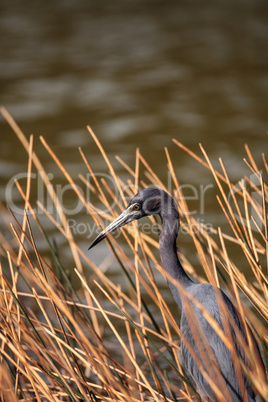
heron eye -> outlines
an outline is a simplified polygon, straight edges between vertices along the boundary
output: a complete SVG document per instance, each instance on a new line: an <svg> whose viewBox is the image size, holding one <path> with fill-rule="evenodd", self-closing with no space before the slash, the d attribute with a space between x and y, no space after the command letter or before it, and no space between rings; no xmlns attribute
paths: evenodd
<svg viewBox="0 0 268 402"><path fill-rule="evenodd" d="M134 204L132 208L132 209L137 211L138 210L140 209L140 205L138 204Z"/></svg>

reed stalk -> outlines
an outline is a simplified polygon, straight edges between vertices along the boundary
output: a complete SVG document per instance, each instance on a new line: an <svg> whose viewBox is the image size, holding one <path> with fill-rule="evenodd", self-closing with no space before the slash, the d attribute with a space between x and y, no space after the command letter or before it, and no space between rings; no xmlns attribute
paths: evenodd
<svg viewBox="0 0 268 402"><path fill-rule="evenodd" d="M24 208L23 216L19 217L7 206L1 205L0 212L5 225L5 234L0 233L1 254L0 275L0 393L2 401L134 401L195 401L199 399L197 392L185 375L179 361L180 346L179 311L176 316L159 289L155 275L157 271L166 276L159 263L157 239L139 231L134 223L123 229L123 240L109 235L110 257L97 267L89 253L85 252L72 232L62 205L45 169L38 156L39 143L34 143L32 135L28 140L9 113L2 107L1 112L28 155L28 177L26 186L16 183ZM262 155L262 166L258 166L246 145L245 180L239 184L232 183L223 161L219 159L221 171L216 170L203 147L199 156L174 139L178 152L184 152L203 168L209 170L218 189L217 201L226 219L228 230L220 228L208 230L191 215L170 156L166 148L167 168L173 182L172 196L178 201L183 228L191 238L193 250L199 261L199 271L194 270L191 262L180 251L180 257L187 272L200 282L207 281L217 286L226 286L246 328L247 322L256 336L267 369L268 319L268 239L267 216L268 189L264 178L268 173L266 156ZM79 186L42 136L41 142L84 207L85 218L103 228L104 221L111 221L126 207L126 198L134 195L139 187L156 186L169 191L137 149L134 169L119 157L117 159L125 170L124 181L117 173L94 132L88 127L89 134L97 146L118 191L115 208L110 207L116 195L107 182L96 175L83 150L79 149L83 163L93 179L90 183L85 176L80 175ZM237 356L237 376L245 372L262 399L268 401L268 385L248 333L248 345L241 339L250 367L245 368ZM34 199L31 193L31 171L39 172L55 209L57 217L47 210L42 199ZM69 267L62 263L60 254L35 211L36 205L70 251ZM236 352L228 337L208 313L184 289L180 289L182 296L197 304L211 325L234 356ZM218 371L211 366L211 375L207 375L201 362L196 355L196 360L219 400L226 400L213 380ZM114 283L108 269L115 263L122 271L124 278L120 284ZM89 188L96 200L96 205L91 205L80 190L82 185ZM234 245L243 262L243 269L231 255L229 247ZM47 253L40 252L38 245L41 238L46 243ZM75 273L77 286L69 277L70 268ZM193 336L203 338L197 328L193 328ZM209 356L209 341L203 340ZM244 275L244 269L251 274Z"/></svg>

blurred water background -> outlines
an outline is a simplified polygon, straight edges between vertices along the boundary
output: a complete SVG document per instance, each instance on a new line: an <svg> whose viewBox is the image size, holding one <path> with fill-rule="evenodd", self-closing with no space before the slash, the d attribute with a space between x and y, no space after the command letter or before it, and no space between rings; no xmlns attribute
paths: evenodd
<svg viewBox="0 0 268 402"><path fill-rule="evenodd" d="M42 134L76 181L78 173L87 173L77 148L82 147L95 172L108 172L99 152L86 129L88 123L97 135L119 174L125 175L124 170L113 158L117 154L134 169L135 163L135 151L137 146L164 183L168 182L164 145L170 150L177 175L181 182L195 187L200 195L200 186L208 186L202 209L198 198L192 201L192 207L203 220L215 226L224 225L225 219L219 210L214 197L216 189L209 171L202 168L172 143L172 137L198 152L198 142L202 143L214 162L221 156L225 162L232 180L237 181L245 174L251 174L241 159L245 156L244 142L248 144L257 162L261 160L261 153L266 151L268 122L268 0L206 1L107 1L60 0L54 1L2 0L0 6L0 103L10 112L27 136L35 134L34 147L46 170L54 175L54 183L65 183L59 170L39 141ZM27 170L27 154L2 117L0 121L1 138L0 155L0 200L5 203L7 184L12 177ZM55 236L60 248L60 256L68 269L74 268L65 241L45 223L51 237ZM194 248L182 234L180 238L182 250L190 256ZM85 252L91 239L83 232L75 234ZM96 262L100 262L108 248L104 243L92 255ZM72 215L76 222L91 223L82 208L78 213ZM65 191L64 202L72 207L73 193ZM46 242L39 242L40 250L46 251Z"/></svg>

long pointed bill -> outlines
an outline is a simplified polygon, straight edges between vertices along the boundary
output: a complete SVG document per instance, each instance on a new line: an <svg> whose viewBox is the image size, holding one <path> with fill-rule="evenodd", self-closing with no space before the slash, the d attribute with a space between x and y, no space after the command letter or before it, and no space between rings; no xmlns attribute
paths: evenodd
<svg viewBox="0 0 268 402"><path fill-rule="evenodd" d="M117 229L121 227L135 219L133 215L134 215L132 211L125 210L122 214L109 225L99 234L91 244L89 247L89 249L93 248L94 246L107 237L108 234L111 233Z"/></svg>

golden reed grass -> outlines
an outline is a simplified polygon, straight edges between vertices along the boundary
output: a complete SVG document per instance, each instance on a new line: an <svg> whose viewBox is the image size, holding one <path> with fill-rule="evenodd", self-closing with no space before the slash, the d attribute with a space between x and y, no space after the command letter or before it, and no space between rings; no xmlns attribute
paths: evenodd
<svg viewBox="0 0 268 402"><path fill-rule="evenodd" d="M56 191L34 148L33 136L27 138L6 110L1 108L2 114L17 136L28 155L27 181L24 187L17 180L16 184L24 206L24 216L20 220L8 206L1 205L1 214L6 230L0 234L1 249L0 282L0 393L2 401L180 401L198 400L198 395L185 376L179 362L180 340L179 320L171 311L158 288L155 278L156 270L165 275L154 252L158 247L158 241L137 229L135 224L123 229L124 247L113 236L108 239L112 257L97 267L77 242ZM268 191L261 172L268 173L267 159L262 154L262 167L257 165L248 147L245 163L251 174L238 184L231 183L223 160L219 160L221 171L216 170L201 145L202 158L174 139L174 144L211 172L218 190L217 199L231 229L226 234L221 228L209 230L190 213L169 153L166 148L167 168L173 182L173 197L178 201L183 228L191 237L201 268L197 273L185 255L179 254L185 269L198 281L207 281L219 287L222 277L244 323L248 323L256 336L267 368L267 351L268 289L267 285L268 257L267 211ZM114 169L103 148L90 126L88 131L98 147L111 177L116 185L118 198L105 179L96 175L83 150L78 149L92 180L80 174L79 187L42 136L40 140L87 213L86 219L102 227L103 219L111 221L126 207L125 197L132 197L139 188L152 185L168 190L137 149L134 170L118 157L127 178L124 182ZM247 344L241 339L249 364L247 369L237 356L237 374L245 372L262 399L268 401L268 386L249 336ZM37 205L69 248L70 264L80 285L74 285L61 261L57 248L47 234L34 209ZM55 209L57 217L48 211L40 199L33 200L31 176L32 171L38 171ZM217 368L212 366L209 375L202 368L208 357L201 354L203 362L194 356L219 401L227 401L215 379ZM235 358L234 347L219 326L200 305L200 309ZM115 283L105 272L116 261L127 279L124 285ZM248 278L227 252L231 243L249 273ZM88 188L95 198L97 207L87 202L81 190L81 184ZM41 237L46 241L49 257L38 250L37 243ZM197 327L191 329L197 340L203 337ZM209 340L203 339L206 351L209 356ZM181 288L184 297L198 303ZM116 198L116 209L109 208ZM193 313L189 304L189 313Z"/></svg>

